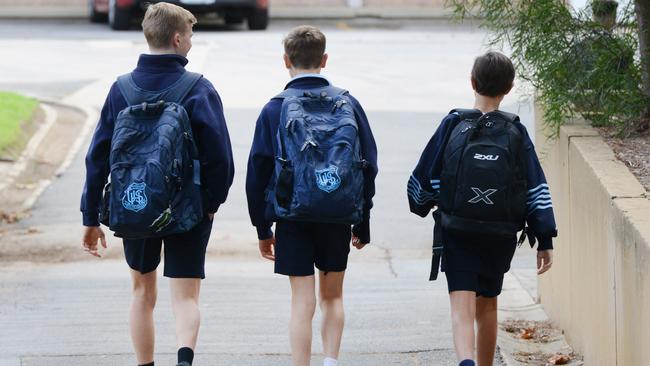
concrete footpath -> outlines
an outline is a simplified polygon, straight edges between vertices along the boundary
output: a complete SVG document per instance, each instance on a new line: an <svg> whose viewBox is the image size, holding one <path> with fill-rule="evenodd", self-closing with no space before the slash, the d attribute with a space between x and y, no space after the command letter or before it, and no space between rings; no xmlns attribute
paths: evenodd
<svg viewBox="0 0 650 366"><path fill-rule="evenodd" d="M127 321L130 292L130 281L126 264L121 260L89 260L83 262L43 265L28 263L5 264L0 270L0 321L4 329L0 336L0 366L35 365L130 365L133 360ZM346 281L346 327L340 359L344 365L396 364L403 365L454 365L450 322L447 306L446 281L427 282L428 261L419 259L366 260L363 253L355 250L352 255ZM208 259L207 278L203 283L201 310L203 317L197 359L198 365L286 365L290 363L287 329L290 306L288 281L284 277L272 274L272 264L261 259L236 259L222 257ZM157 362L173 364L175 346L167 280L161 278L158 303L155 315L157 324ZM321 352L318 319L314 323L314 354Z"/></svg>

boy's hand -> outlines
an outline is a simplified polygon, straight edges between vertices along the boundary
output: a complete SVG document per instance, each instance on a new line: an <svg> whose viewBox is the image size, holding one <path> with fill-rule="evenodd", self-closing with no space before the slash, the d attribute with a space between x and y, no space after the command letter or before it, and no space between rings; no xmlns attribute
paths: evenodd
<svg viewBox="0 0 650 366"><path fill-rule="evenodd" d="M272 238L261 240L259 240L259 249L262 256L263 257L272 261L275 261L274 251L275 239L274 237L270 237Z"/></svg>
<svg viewBox="0 0 650 366"><path fill-rule="evenodd" d="M543 250L537 252L537 262L538 276L546 272L551 268L553 261L553 249L549 250Z"/></svg>
<svg viewBox="0 0 650 366"><path fill-rule="evenodd" d="M101 228L98 226L96 227L86 227L83 238L83 246L85 251L92 255L97 257L101 257L98 251L98 241L101 241L102 248L107 248L105 236Z"/></svg>
<svg viewBox="0 0 650 366"><path fill-rule="evenodd" d="M364 248L366 244L362 244L361 241L362 240L358 237L353 235L352 238L352 245L358 249L359 250L363 249Z"/></svg>
<svg viewBox="0 0 650 366"><path fill-rule="evenodd" d="M208 217L210 221L213 221L214 219L215 213L208 213Z"/></svg>

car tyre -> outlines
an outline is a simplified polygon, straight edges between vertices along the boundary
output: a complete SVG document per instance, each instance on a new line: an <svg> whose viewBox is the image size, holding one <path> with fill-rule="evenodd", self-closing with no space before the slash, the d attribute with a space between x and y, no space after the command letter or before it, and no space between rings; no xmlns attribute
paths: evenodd
<svg viewBox="0 0 650 366"><path fill-rule="evenodd" d="M269 23L269 14L268 9L264 9L254 8L249 14L247 20L249 30L263 30L267 28Z"/></svg>
<svg viewBox="0 0 650 366"><path fill-rule="evenodd" d="M95 5L95 1L93 0L88 0L88 8L89 14L88 12L90 22L93 23L103 23L107 21L108 19L108 15L104 13L101 13L97 12Z"/></svg>
<svg viewBox="0 0 650 366"><path fill-rule="evenodd" d="M109 10L108 19L110 27L114 30L129 30L131 23L131 14L130 9L124 9L117 6L116 0L109 0Z"/></svg>

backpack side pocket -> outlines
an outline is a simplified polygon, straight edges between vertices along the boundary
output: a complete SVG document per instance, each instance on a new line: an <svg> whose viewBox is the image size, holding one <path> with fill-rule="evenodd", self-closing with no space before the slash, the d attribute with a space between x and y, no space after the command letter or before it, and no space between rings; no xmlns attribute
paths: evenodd
<svg viewBox="0 0 650 366"><path fill-rule="evenodd" d="M277 178L277 181L275 189L275 195L276 201L278 206L286 210L290 208L293 199L294 177L294 172L293 168L289 162L283 162Z"/></svg>

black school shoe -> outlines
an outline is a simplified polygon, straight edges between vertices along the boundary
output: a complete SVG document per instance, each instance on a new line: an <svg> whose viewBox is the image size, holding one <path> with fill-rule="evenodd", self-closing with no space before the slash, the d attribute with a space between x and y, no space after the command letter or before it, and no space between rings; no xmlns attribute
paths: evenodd
<svg viewBox="0 0 650 366"><path fill-rule="evenodd" d="M175 366L191 366L191 364L185 361L179 363Z"/></svg>

